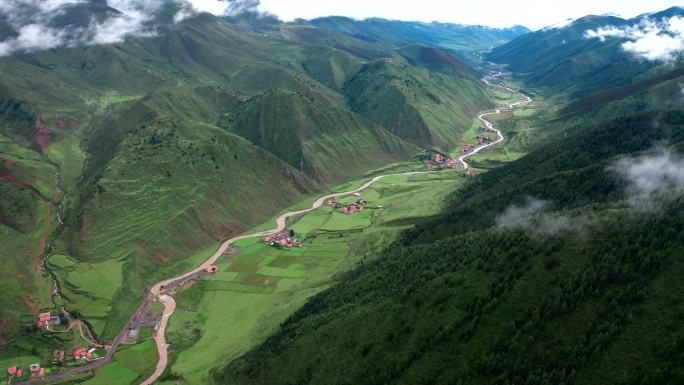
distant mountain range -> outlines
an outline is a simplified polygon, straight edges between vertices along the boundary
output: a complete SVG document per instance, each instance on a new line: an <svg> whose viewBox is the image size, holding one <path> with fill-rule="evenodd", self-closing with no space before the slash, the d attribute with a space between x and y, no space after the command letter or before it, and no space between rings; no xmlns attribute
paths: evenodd
<svg viewBox="0 0 684 385"><path fill-rule="evenodd" d="M649 75L655 75L669 71L674 63L676 67L682 60L671 62L666 66L662 66L662 62L645 59L623 49L626 37L616 37L602 40L587 36L587 32L608 28L617 30L631 27L638 29L645 17L655 23L660 23L665 19L684 15L684 9L680 7L673 7L664 11L629 19L624 19L613 16L587 16L560 27L546 28L520 36L505 44L498 46L487 56L487 60L508 65L508 69L516 73L528 86L546 88L552 93L565 95L572 99L584 97L600 89L624 85Z"/></svg>
<svg viewBox="0 0 684 385"><path fill-rule="evenodd" d="M17 20L37 13L7 15L1 20L0 95L0 241L3 245L0 256L5 272L13 277L26 277L23 287L3 278L0 288L11 295L1 295L0 341L19 352L33 343L16 333L32 318L28 303L17 299L46 291L44 278L28 261L42 257L48 243L56 244L60 252L82 261L126 260L128 268L123 289L113 297L69 304L68 309L92 322L95 334L106 339L117 333L128 312L126 307L140 299L142 287L156 276L169 275L187 255L217 240L266 220L273 212L303 196L393 162L408 160L425 148L446 151L455 147L476 111L494 106L477 73L449 51L416 42L398 48L397 41L369 41L306 23L284 23L249 13L227 18L202 13L174 22L175 9L163 7L144 17L97 2L64 5L19 28ZM75 286L61 287L67 297L80 298ZM50 298L36 298L36 307L50 306Z"/></svg>
<svg viewBox="0 0 684 385"><path fill-rule="evenodd" d="M345 17L324 17L311 20L309 23L322 28L345 33L365 41L374 42L381 42L398 46L407 45L413 43L420 43L442 48L457 54L468 61L474 61L479 57L479 53L504 43L531 31L523 26L516 26L508 28L495 28L482 26L432 22L431 23L411 22L373 18L358 20Z"/></svg>
<svg viewBox="0 0 684 385"><path fill-rule="evenodd" d="M487 59L505 66L531 92L544 97L551 106L541 116L526 119L523 113L499 121L500 127L517 128L509 134L511 143L528 129L540 141L528 155L483 175L451 197L443 215L404 233L402 238L341 279L339 283L312 298L261 345L214 372L215 384L474 384L675 385L684 382L683 286L678 278L684 269L681 253L684 237L684 73L680 53L673 50L666 60L646 59L644 51L630 49L640 41L642 18L626 20L611 16L588 16L569 23L526 34L494 49ZM667 30L667 19L683 15L681 7L649 15L651 31ZM677 36L677 28L654 36Z"/></svg>

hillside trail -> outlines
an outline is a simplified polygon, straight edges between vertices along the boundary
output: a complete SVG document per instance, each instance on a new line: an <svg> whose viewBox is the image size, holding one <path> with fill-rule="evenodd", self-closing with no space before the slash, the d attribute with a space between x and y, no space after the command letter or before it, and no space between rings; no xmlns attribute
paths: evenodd
<svg viewBox="0 0 684 385"><path fill-rule="evenodd" d="M140 385L150 385L159 379L166 369L169 361L168 343L166 339L166 330L170 318L176 310L176 302L169 292L185 283L190 279L202 273L208 267L215 264L235 242L249 238L270 236L286 229L288 219L306 214L321 207L327 200L360 193L384 178L395 176L407 176L434 173L436 171L416 171L412 172L378 175L374 177L359 187L349 191L327 194L317 199L310 208L296 211L286 212L276 218L276 227L272 229L233 237L223 242L215 253L200 265L189 271L157 283L151 287L145 301L158 301L163 307L162 315L155 327L155 334L153 338L156 344L159 358L154 371ZM131 316L118 335L114 340L105 357L93 363L43 378L35 378L14 385L29 385L59 380L64 380L79 374L102 367L113 355L128 333L129 327L145 308L142 304ZM491 87L499 88L523 96L525 100L510 104L506 107L499 108L478 113L477 118L497 134L497 141L476 147L469 153L461 156L457 159L462 163L464 170L470 166L465 159L503 141L504 137L500 130L493 127L492 123L483 118L488 115L498 114L502 111L512 109L518 105L533 101L530 97L507 87L493 83L489 81L503 74L499 72L482 79L484 83Z"/></svg>

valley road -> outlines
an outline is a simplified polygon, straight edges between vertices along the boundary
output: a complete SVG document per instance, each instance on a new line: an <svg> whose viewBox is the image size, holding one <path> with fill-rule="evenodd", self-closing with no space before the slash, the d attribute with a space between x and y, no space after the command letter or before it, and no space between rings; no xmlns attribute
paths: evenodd
<svg viewBox="0 0 684 385"><path fill-rule="evenodd" d="M276 218L276 227L270 230L263 231L234 237L223 242L215 253L200 265L187 272L160 282L152 286L145 301L149 302L158 300L164 307L161 319L157 323L154 339L157 346L159 357L155 370L141 385L151 385L164 373L168 364L168 344L165 336L168 322L176 308L176 303L170 292L200 274L208 267L215 264L220 257L229 249L231 245L240 240L255 237L263 237L274 234L286 229L286 224L288 219L306 214L321 207L327 200L350 195L363 191L382 179L391 176L406 176L432 173L436 171L419 171L403 173L380 175L373 178L361 186L353 190L325 195L317 199L310 208L297 211L287 212ZM29 385L68 379L76 375L100 368L110 361L118 346L128 333L129 327L145 308L143 303L131 317L120 333L115 339L105 357L92 363L67 371L42 378L35 378L14 385ZM474 150L458 158L466 170L469 166L465 159L487 148L495 145L503 141L504 137L500 130L493 127L492 123L483 118L488 115L500 113L503 109L511 109L520 104L532 102L531 98L504 86L492 84L489 80L502 74L498 73L482 79L486 84L492 87L501 88L513 93L517 93L524 97L524 101L511 104L504 108L480 112L476 117L497 134L497 140L491 143L481 145L473 149Z"/></svg>

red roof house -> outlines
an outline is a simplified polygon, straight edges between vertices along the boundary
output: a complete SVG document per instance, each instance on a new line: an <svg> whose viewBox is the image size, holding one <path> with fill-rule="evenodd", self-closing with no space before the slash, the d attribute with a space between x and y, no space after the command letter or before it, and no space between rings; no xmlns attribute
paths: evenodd
<svg viewBox="0 0 684 385"><path fill-rule="evenodd" d="M11 367L7 369L8 375L11 376L16 374L17 372L17 367Z"/></svg>
<svg viewBox="0 0 684 385"><path fill-rule="evenodd" d="M48 312L46 313L42 313L38 315L38 326L42 327L43 326L48 327L48 324L51 318L51 314Z"/></svg>
<svg viewBox="0 0 684 385"><path fill-rule="evenodd" d="M16 372L16 377L19 378L23 376L23 371L21 369L17 369Z"/></svg>
<svg viewBox="0 0 684 385"><path fill-rule="evenodd" d="M80 347L75 350L73 354L75 360L82 360L86 358L86 352L87 352L86 348L82 347Z"/></svg>
<svg viewBox="0 0 684 385"><path fill-rule="evenodd" d="M37 374L38 377L44 377L45 375L45 370L44 368L40 368Z"/></svg>
<svg viewBox="0 0 684 385"><path fill-rule="evenodd" d="M210 265L204 270L209 273L214 273L218 271L218 266L214 265Z"/></svg>

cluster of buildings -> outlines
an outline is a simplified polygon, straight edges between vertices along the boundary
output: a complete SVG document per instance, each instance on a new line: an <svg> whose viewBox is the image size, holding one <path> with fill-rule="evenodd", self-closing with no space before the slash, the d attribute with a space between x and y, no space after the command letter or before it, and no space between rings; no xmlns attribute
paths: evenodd
<svg viewBox="0 0 684 385"><path fill-rule="evenodd" d="M456 158L448 158L440 154L434 153L430 159L425 162L427 170L437 170L450 168L451 169L459 169L463 167L463 164Z"/></svg>
<svg viewBox="0 0 684 385"><path fill-rule="evenodd" d="M30 377L45 377L45 368L42 368L39 363L29 364L29 368ZM17 366L7 368L7 373L10 380L13 378L20 378L24 376L24 371Z"/></svg>
<svg viewBox="0 0 684 385"><path fill-rule="evenodd" d="M491 143L493 140L490 138L484 135L479 135L481 136L477 136L477 138L478 144L482 144Z"/></svg>
<svg viewBox="0 0 684 385"><path fill-rule="evenodd" d="M350 204L345 204L332 200L327 201L325 205L335 208L340 209L341 212L347 215L351 215L357 212L361 212L365 210L365 205L369 202L366 200L361 198Z"/></svg>
<svg viewBox="0 0 684 385"><path fill-rule="evenodd" d="M284 230L278 233L264 237L263 240L268 244L275 247L288 248L299 247L303 246L300 240L290 235L290 233L288 230Z"/></svg>
<svg viewBox="0 0 684 385"><path fill-rule="evenodd" d="M470 153L474 150L474 146L469 144L467 144L463 146L460 152L462 153L460 154L466 154Z"/></svg>
<svg viewBox="0 0 684 385"><path fill-rule="evenodd" d="M43 328L47 330L53 330L56 325L61 325L61 318L57 315L52 315L48 312L44 313L40 313L37 318L37 324L39 328Z"/></svg>
<svg viewBox="0 0 684 385"><path fill-rule="evenodd" d="M80 348L75 349L72 354L68 354L63 350L57 350L53 351L53 364L63 364L68 356L73 356L74 361L81 362L93 361L98 358L94 354L96 348L78 347ZM29 373L31 378L36 377L44 377L46 373L46 369L42 367L39 363L33 363L28 366L28 373L18 366L7 367L7 373L9 380L22 378Z"/></svg>
<svg viewBox="0 0 684 385"><path fill-rule="evenodd" d="M79 361L90 361L94 359L93 352L97 349L93 348L88 349L84 347L78 347L73 353L74 360Z"/></svg>

